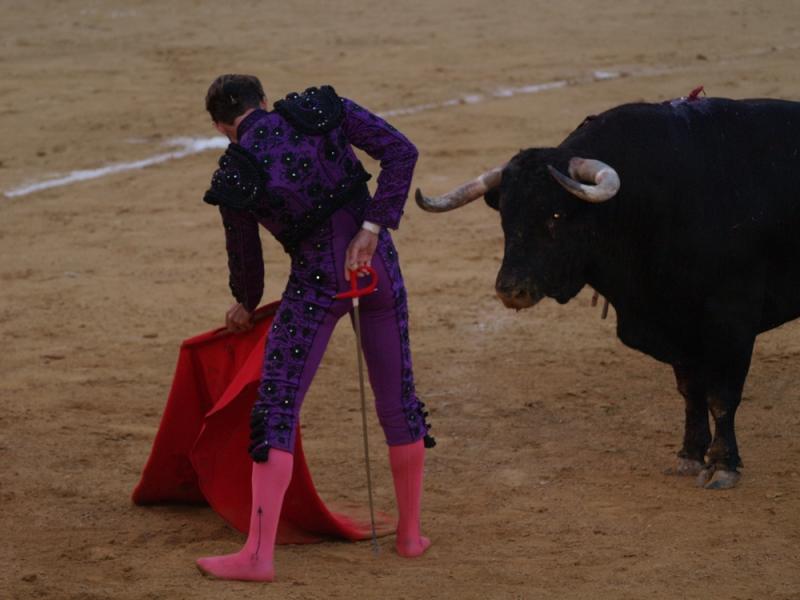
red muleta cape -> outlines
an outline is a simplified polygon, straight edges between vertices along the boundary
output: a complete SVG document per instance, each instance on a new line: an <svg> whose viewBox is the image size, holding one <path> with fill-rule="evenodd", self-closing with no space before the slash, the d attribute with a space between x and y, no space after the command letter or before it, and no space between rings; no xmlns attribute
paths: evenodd
<svg viewBox="0 0 800 600"><path fill-rule="evenodd" d="M248 333L232 334L221 328L189 339L182 343L168 401L148 460L131 498L136 505L163 503L208 503L223 518L241 532L247 532L251 505L251 459L248 453L250 412L256 397L261 373L265 343L279 302L275 302L255 310L255 327ZM371 532L368 519L358 519L331 511L317 494L303 452L300 427L298 422L292 479L284 498L277 535L277 543L314 543L330 537L351 540L369 539ZM377 530L382 536L394 531L393 523L382 514Z"/></svg>

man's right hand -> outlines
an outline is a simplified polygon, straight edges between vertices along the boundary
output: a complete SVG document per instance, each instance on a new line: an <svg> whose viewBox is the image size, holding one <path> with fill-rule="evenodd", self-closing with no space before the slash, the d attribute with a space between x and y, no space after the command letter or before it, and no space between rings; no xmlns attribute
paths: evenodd
<svg viewBox="0 0 800 600"><path fill-rule="evenodd" d="M228 331L237 333L240 332L248 331L253 328L252 313L245 308L241 303L236 303L226 312L226 326Z"/></svg>

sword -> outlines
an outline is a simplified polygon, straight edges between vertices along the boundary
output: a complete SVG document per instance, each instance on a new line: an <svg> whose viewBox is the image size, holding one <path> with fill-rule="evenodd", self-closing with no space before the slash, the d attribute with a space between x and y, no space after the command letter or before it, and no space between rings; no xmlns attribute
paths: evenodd
<svg viewBox="0 0 800 600"><path fill-rule="evenodd" d="M359 380L364 451L368 493L373 551L375 555L379 554L380 549L377 539L374 508L373 490L370 465L366 408L366 399L363 366L359 304L359 298L375 291L377 284L377 274L373 268L366 265L350 271L350 290L336 295L334 299L352 299L355 329ZM359 273L369 274L371 281L363 288L358 288Z"/></svg>

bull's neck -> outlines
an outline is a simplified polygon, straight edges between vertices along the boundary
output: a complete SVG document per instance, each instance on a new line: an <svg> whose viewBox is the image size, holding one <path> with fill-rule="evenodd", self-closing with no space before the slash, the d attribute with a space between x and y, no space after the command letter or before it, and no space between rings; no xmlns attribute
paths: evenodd
<svg viewBox="0 0 800 600"><path fill-rule="evenodd" d="M618 311L622 308L638 303L646 292L643 286L645 282L651 279L649 271L652 267L652 261L655 229L647 214L640 211L636 204L620 198L620 202L610 204L601 208L598 212L596 236L592 245L586 273L587 283L612 303Z"/></svg>

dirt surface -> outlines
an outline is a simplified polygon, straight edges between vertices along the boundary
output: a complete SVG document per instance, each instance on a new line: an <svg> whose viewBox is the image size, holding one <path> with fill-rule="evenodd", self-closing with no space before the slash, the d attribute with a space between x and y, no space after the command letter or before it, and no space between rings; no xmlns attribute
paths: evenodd
<svg viewBox="0 0 800 600"><path fill-rule="evenodd" d="M0 415L0 597L72 599L249 598L650 598L800 598L800 322L760 336L737 425L745 467L741 486L730 492L701 491L689 480L666 476L682 436L683 409L669 368L622 346L615 336L615 315L602 322L587 289L565 307L548 301L521 313L505 310L492 294L503 246L498 217L480 202L448 215L425 215L411 203L396 238L409 290L418 391L429 405L439 446L428 455L423 519L434 546L424 558L404 561L393 552L393 538L383 538L381 555L374 559L367 544L333 543L278 548L276 584L252 585L205 580L194 570L194 557L237 548L243 538L206 507L135 508L129 500L158 426L180 340L217 325L229 303L223 234L217 213L200 202L218 153L208 152L165 164L0 201L0 388L4 409ZM674 0L662 5L641 0L536 2L245 2L21 1L5 0L0 25L0 191L53 175L152 156L172 137L214 135L201 104L209 80L223 71L253 72L261 77L271 99L312 84L329 83L369 108L385 111L479 94L462 103L391 118L422 151L414 184L439 193L529 146L556 144L586 116L627 101L670 99L703 84L711 96L800 98L800 4L791 0L768 2ZM306 450L320 490L328 501L364 502L352 331L339 327L304 408ZM371 434L378 506L393 509L391 480L379 429L373 417ZM279 297L289 261L266 235L267 301ZM567 83L536 94L492 95L495 90L558 81Z"/></svg>

